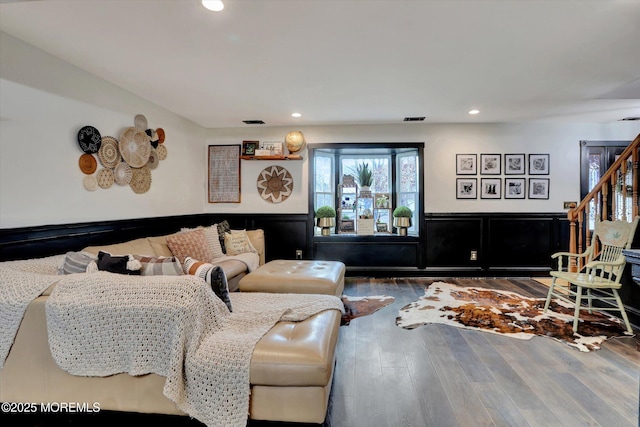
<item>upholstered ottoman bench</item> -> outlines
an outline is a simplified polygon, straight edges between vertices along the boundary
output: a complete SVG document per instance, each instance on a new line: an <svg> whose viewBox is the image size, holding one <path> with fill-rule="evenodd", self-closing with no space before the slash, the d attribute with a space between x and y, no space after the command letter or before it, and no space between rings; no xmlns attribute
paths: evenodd
<svg viewBox="0 0 640 427"><path fill-rule="evenodd" d="M245 292L292 293L325 294L341 297L344 289L344 279L346 268L344 263L337 261L290 260L273 260L261 266L242 278L239 283L239 290Z"/></svg>

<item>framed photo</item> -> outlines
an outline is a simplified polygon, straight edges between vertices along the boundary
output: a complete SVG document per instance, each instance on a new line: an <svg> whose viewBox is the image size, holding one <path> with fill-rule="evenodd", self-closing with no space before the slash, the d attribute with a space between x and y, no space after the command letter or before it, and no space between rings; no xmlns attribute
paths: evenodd
<svg viewBox="0 0 640 427"><path fill-rule="evenodd" d="M501 183L502 185L502 180L499 178L481 178L481 199L500 199L502 194Z"/></svg>
<svg viewBox="0 0 640 427"><path fill-rule="evenodd" d="M525 186L526 186L525 178L505 178L504 189L504 199L524 199L526 192Z"/></svg>
<svg viewBox="0 0 640 427"><path fill-rule="evenodd" d="M456 187L456 199L477 199L477 178L457 178Z"/></svg>
<svg viewBox="0 0 640 427"><path fill-rule="evenodd" d="M490 175L499 175L501 172L501 154L481 154L480 160L481 170L481 174Z"/></svg>
<svg viewBox="0 0 640 427"><path fill-rule="evenodd" d="M529 175L549 175L549 154L529 154Z"/></svg>
<svg viewBox="0 0 640 427"><path fill-rule="evenodd" d="M241 203L240 183L240 158L241 146L237 144L235 145L208 145L208 203Z"/></svg>
<svg viewBox="0 0 640 427"><path fill-rule="evenodd" d="M456 174L461 175L477 175L477 154L456 154Z"/></svg>
<svg viewBox="0 0 640 427"><path fill-rule="evenodd" d="M549 190L550 180L547 178L529 178L529 199L549 199Z"/></svg>
<svg viewBox="0 0 640 427"><path fill-rule="evenodd" d="M259 149L263 150L267 150L271 153L268 155L283 155L283 143L281 142L268 142L264 141L266 142L260 142L259 145Z"/></svg>
<svg viewBox="0 0 640 427"><path fill-rule="evenodd" d="M254 156L256 151L258 148L259 141L243 141L242 144L242 155L245 156Z"/></svg>
<svg viewBox="0 0 640 427"><path fill-rule="evenodd" d="M504 163L504 171L505 175L525 175L525 154L505 154Z"/></svg>

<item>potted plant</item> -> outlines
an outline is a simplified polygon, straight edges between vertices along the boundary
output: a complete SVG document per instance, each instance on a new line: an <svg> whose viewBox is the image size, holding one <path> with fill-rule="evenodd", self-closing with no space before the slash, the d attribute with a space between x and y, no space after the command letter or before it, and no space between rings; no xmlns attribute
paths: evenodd
<svg viewBox="0 0 640 427"><path fill-rule="evenodd" d="M394 227L398 228L398 234L402 236L407 236L407 229L412 225L411 221L412 217L412 213L411 209L406 206L398 206L393 210L394 224L393 222Z"/></svg>
<svg viewBox="0 0 640 427"><path fill-rule="evenodd" d="M369 167L368 163L362 163L358 164L356 168L356 173L358 182L361 188L362 192L370 192L370 188L373 183L373 171Z"/></svg>
<svg viewBox="0 0 640 427"><path fill-rule="evenodd" d="M332 206L323 206L317 209L315 216L317 219L317 226L321 228L321 235L326 236L331 235L330 228L335 226L336 210Z"/></svg>

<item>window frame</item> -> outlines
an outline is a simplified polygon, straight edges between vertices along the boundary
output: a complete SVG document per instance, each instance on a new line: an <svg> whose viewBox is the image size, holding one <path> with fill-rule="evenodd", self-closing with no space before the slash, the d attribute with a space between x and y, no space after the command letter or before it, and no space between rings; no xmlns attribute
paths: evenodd
<svg viewBox="0 0 640 427"><path fill-rule="evenodd" d="M332 238L355 237L364 239L373 237L378 238L388 237L393 238L422 238L424 231L424 143L406 142L395 142L391 143L339 143L307 144L309 161L308 175L309 191L309 233L312 239L319 238ZM417 177L418 190L416 194L416 207L413 212L412 231L409 236L388 235L380 234L372 235L333 234L329 236L319 236L315 235L314 212L316 199L315 184L315 161L316 155L325 155L329 154L334 156L333 166L334 170L334 208L336 203L337 186L340 181L341 167L340 156L375 157L391 155L390 164L390 187L392 206L396 207L400 199L399 184L395 178L400 155L409 152L415 152L418 158Z"/></svg>

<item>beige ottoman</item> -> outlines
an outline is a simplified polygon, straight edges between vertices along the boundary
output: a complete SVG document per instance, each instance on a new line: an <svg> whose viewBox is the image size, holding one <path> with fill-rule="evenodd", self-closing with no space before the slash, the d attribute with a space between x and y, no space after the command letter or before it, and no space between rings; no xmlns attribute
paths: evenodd
<svg viewBox="0 0 640 427"><path fill-rule="evenodd" d="M290 260L273 260L261 266L241 279L239 283L239 291L250 292L290 293L325 294L341 297L344 287L344 279L346 268L344 263L336 261Z"/></svg>

